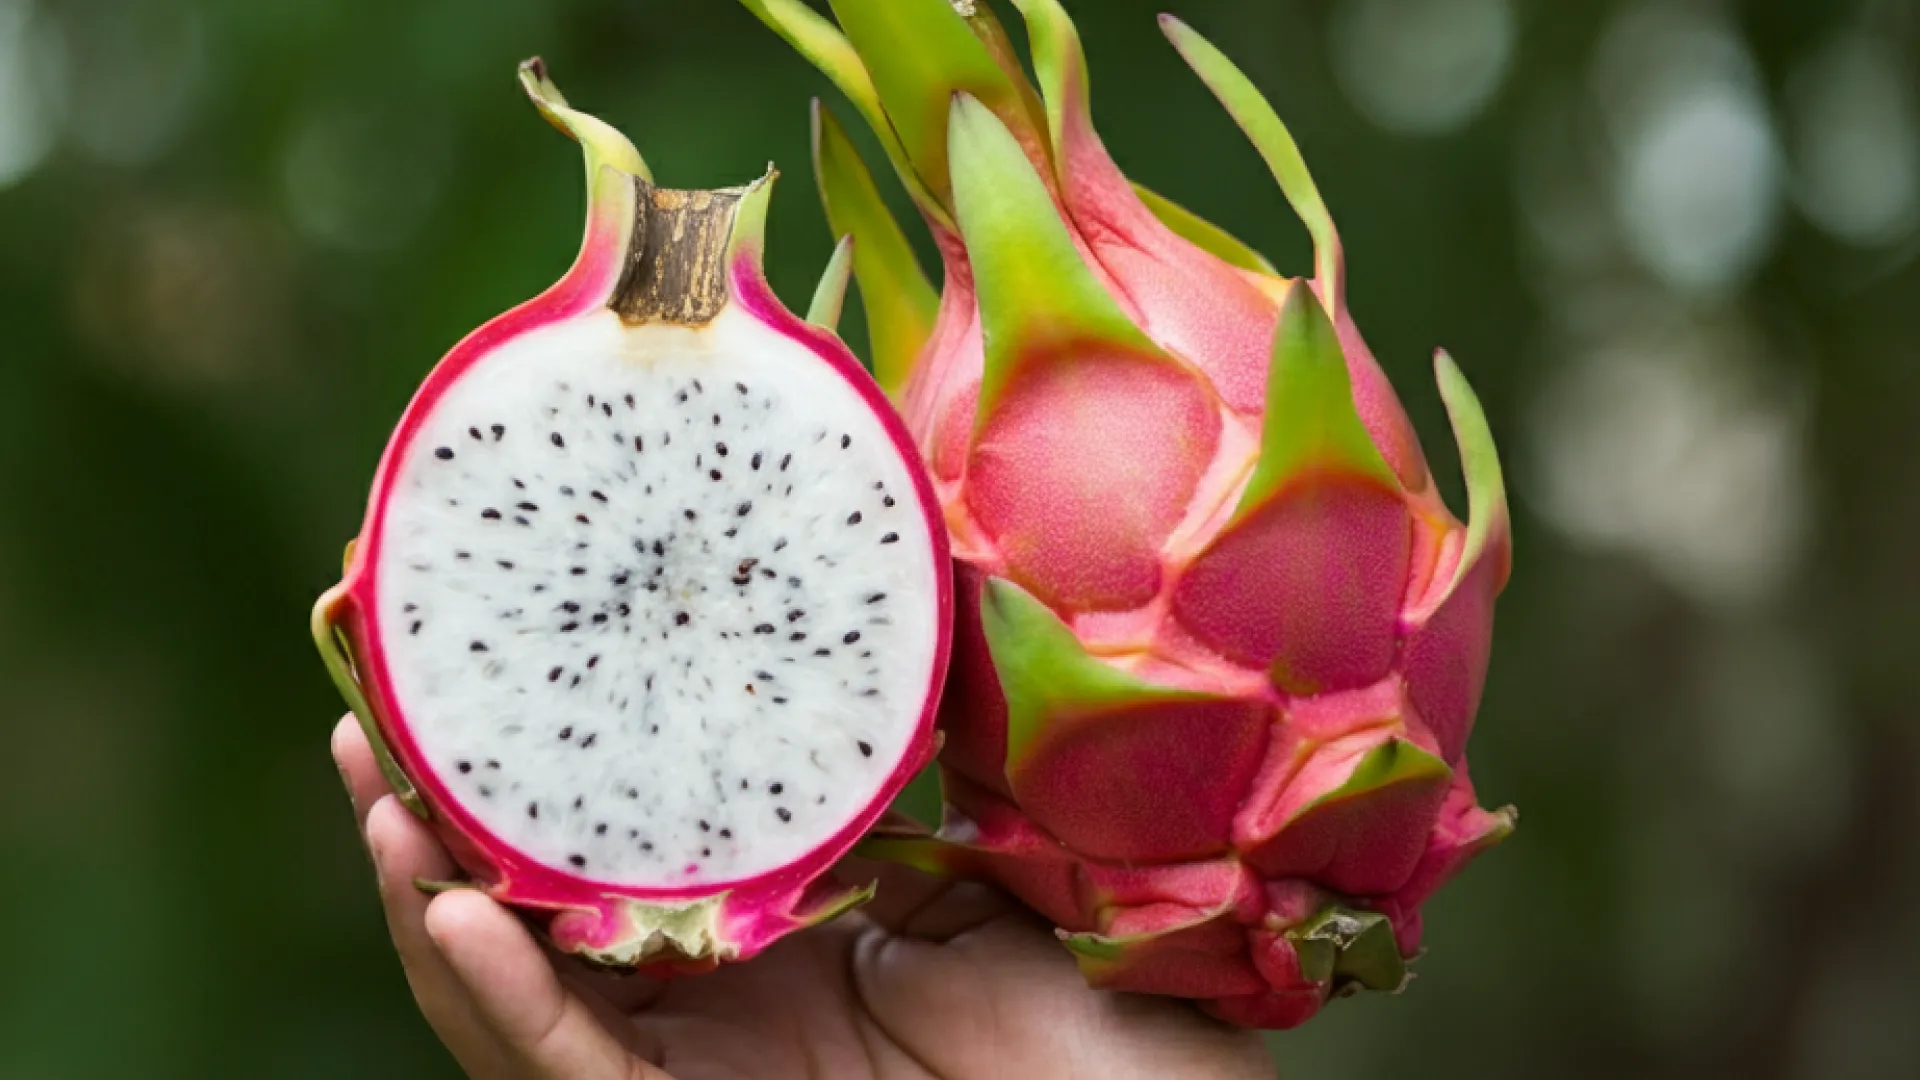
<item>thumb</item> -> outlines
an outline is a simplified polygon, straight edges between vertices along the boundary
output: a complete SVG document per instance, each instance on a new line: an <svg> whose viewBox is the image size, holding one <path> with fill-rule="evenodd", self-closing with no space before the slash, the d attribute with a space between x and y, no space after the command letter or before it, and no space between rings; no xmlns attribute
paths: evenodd
<svg viewBox="0 0 1920 1080"><path fill-rule="evenodd" d="M424 918L429 935L469 994L477 1017L492 1031L528 1080L672 1080L650 1062L659 1060L658 1046L642 1043L640 1033L608 1010L597 1010L566 987L526 927L491 899L475 891L459 890L434 898ZM623 1025L623 1031L609 1027L610 1023Z"/></svg>

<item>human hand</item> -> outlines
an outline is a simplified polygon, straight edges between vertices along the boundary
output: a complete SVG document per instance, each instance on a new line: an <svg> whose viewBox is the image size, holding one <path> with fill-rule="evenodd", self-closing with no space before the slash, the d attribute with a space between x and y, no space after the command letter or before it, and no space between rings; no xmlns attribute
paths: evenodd
<svg viewBox="0 0 1920 1080"><path fill-rule="evenodd" d="M1258 1037L1214 1022L1184 1002L1092 990L1047 928L984 886L939 882L904 868L848 861L839 870L853 881L879 880L878 896L867 906L827 925L784 939L755 960L696 977L667 981L596 973L543 947L520 920L479 892L462 890L429 897L415 889L414 879L446 879L459 873L444 847L391 795L357 724L348 716L336 729L331 745L373 858L391 935L421 1012L473 1080L776 1080L823 1077L839 1080L1051 1080L1074 1077L1233 1080L1273 1075Z"/></svg>

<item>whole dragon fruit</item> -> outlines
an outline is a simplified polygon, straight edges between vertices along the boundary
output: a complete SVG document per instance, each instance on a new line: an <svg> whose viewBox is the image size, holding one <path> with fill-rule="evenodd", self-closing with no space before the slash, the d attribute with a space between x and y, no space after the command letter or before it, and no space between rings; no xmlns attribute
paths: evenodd
<svg viewBox="0 0 1920 1080"><path fill-rule="evenodd" d="M934 233L946 274L938 299L844 134L816 103L816 166L833 229L856 237L855 272L870 319L877 375L898 401L931 466L958 564L956 652L942 713L945 820L938 835L876 840L873 851L929 868L995 880L1053 921L1095 986L1197 998L1214 1015L1246 1026L1292 1027L1345 991L1401 988L1421 937L1420 905L1468 860L1510 832L1515 815L1478 809L1464 754L1488 659L1494 600L1510 572L1509 525L1500 468L1481 409L1452 360L1437 356L1438 380L1462 450L1472 525L1463 527L1443 506L1408 420L1346 309L1339 237L1289 134L1246 77L1185 24L1163 17L1166 34L1252 139L1316 241L1315 277L1289 280L1220 229L1123 178L1089 123L1087 76L1076 31L1055 0L1013 0L1025 19L1040 93L984 3L943 0L831 0L838 27L796 0L744 2L826 73L872 126Z"/></svg>
<svg viewBox="0 0 1920 1080"><path fill-rule="evenodd" d="M826 918L869 895L823 876L933 754L934 704L946 670L952 599L948 549L924 467L892 408L835 336L788 313L768 290L759 259L772 175L744 188L685 192L656 187L634 147L608 125L571 109L534 60L520 78L547 119L583 143L588 167L588 223L581 255L558 285L469 335L428 375L388 446L342 583L322 597L313 614L314 637L403 802L432 822L478 888L545 919L553 944L599 963L675 973L751 956L785 933ZM832 322L846 283L844 247L815 301L820 322Z"/></svg>

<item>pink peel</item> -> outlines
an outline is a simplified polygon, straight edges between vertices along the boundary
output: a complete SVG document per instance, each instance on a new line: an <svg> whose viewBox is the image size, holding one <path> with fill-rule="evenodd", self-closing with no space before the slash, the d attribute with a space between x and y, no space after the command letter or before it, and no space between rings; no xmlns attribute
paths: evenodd
<svg viewBox="0 0 1920 1080"><path fill-rule="evenodd" d="M914 73L920 133L939 92L959 93L935 176L905 177L943 195L927 215L947 271L938 314L909 378L904 413L931 462L953 540L960 594L952 675L941 715L947 818L938 835L876 840L876 853L999 883L1054 922L1095 986L1196 998L1214 1016L1253 1027L1293 1027L1351 988L1397 991L1420 944L1420 904L1469 860L1511 830L1511 813L1479 810L1466 775L1465 747L1489 661L1494 603L1512 559L1504 490L1485 419L1450 359L1437 366L1467 473L1472 525L1462 525L1441 502L1413 427L1348 309L1341 239L1293 138L1245 74L1183 22L1163 16L1165 33L1248 136L1316 243L1312 274L1283 278L1233 238L1158 196L1144 197L1112 161L1093 126L1081 42L1058 0L1012 0L1025 19L1046 120L1043 145L1004 89L986 106L970 105L968 71L931 61Z"/></svg>
<svg viewBox="0 0 1920 1080"><path fill-rule="evenodd" d="M343 579L314 609L314 634L338 684L367 731L387 776L480 888L494 899L541 917L553 946L598 964L680 975L751 957L785 935L832 917L871 896L871 888L837 884L828 872L935 752L934 713L946 667L953 612L945 531L939 524L938 499L907 430L853 356L832 333L794 316L773 296L760 266L770 176L750 187L716 192L675 192L651 186L637 152L613 129L567 107L536 60L522 68L522 82L548 119L581 142L587 154L589 202L585 238L571 270L550 289L468 334L427 376L396 428L377 469L363 527L346 560ZM404 581L393 519L430 428L473 373L557 325L619 326L621 334L642 335L657 325L682 353L725 319L779 342L847 400L856 402L880 440L876 455L896 455L903 484L890 488L884 505L910 515L928 553L924 581L924 676L889 722L901 726L899 755L878 761L870 796L837 822L827 822L812 845L763 869L728 876L663 869L653 880L608 879L538 854L491 825L418 731L418 701L403 689L393 627L382 623L388 593ZM680 253L655 243L640 251L645 213L690 215L668 221L704 247ZM637 800L649 776L621 777ZM645 648L614 659L609 667L649 655ZM645 337L624 337L622 348L643 349ZM609 505L609 495L596 489L594 509ZM860 756L873 757L877 748L861 741ZM433 454L451 460L455 452L444 446Z"/></svg>

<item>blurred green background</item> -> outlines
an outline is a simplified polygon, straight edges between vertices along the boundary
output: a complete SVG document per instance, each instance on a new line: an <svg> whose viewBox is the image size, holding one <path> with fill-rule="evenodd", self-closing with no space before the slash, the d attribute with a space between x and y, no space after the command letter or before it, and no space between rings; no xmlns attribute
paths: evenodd
<svg viewBox="0 0 1920 1080"><path fill-rule="evenodd" d="M1456 496L1460 491L1427 355L1448 345L1486 400L1515 494L1518 554L1473 757L1482 796L1523 807L1522 830L1431 904L1421 975L1407 996L1344 1002L1272 1045L1287 1077L1920 1077L1920 548L1920 8L1911 0L1162 0L1220 43L1269 91L1300 139L1348 239L1354 306ZM430 364L465 331L554 280L573 256L582 211L577 153L520 98L514 63L542 53L574 101L624 127L673 186L731 184L784 165L770 241L773 284L801 304L830 246L807 166L806 101L825 81L727 0L0 0L0 1078L444 1078L454 1071L406 997L325 743L340 706L305 635L308 604L334 577L387 429ZM1160 38L1145 0L1079 0L1101 128L1121 165L1304 272L1306 242L1250 148Z"/></svg>

